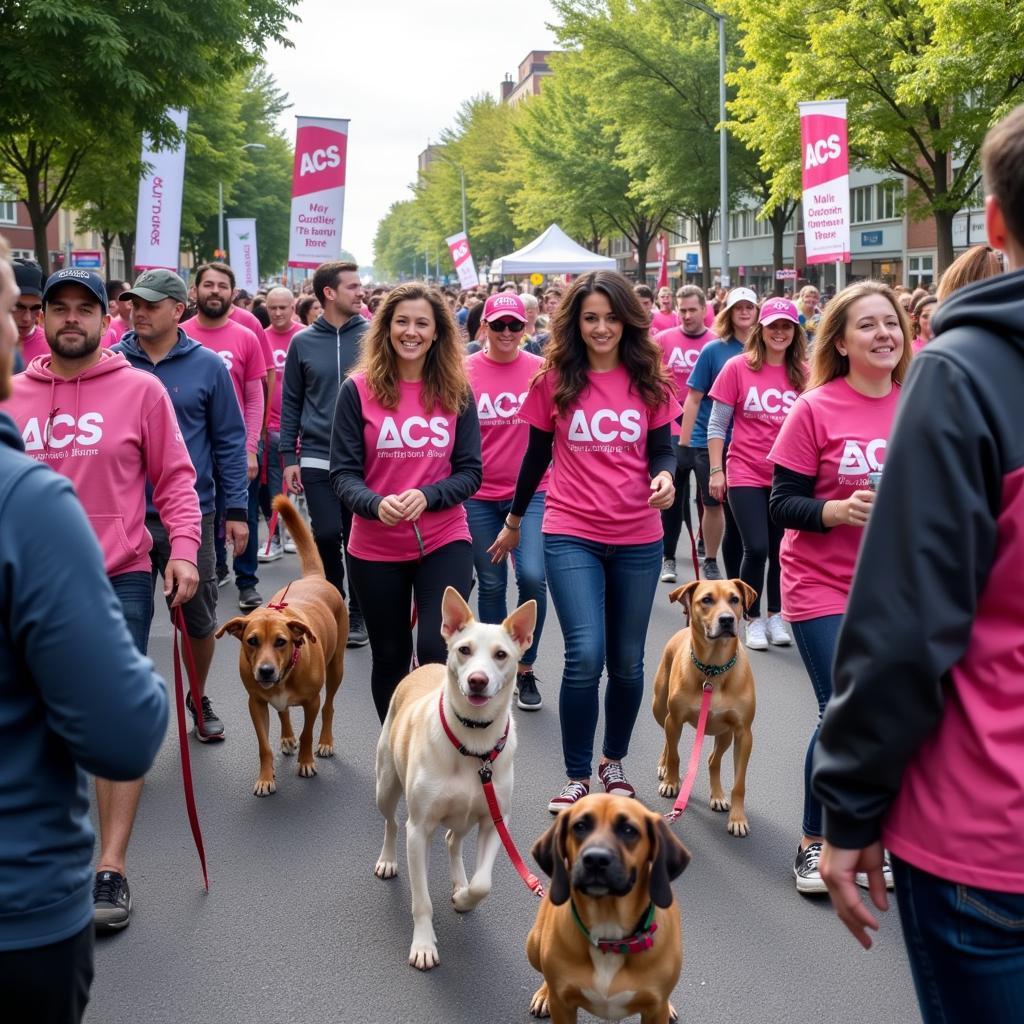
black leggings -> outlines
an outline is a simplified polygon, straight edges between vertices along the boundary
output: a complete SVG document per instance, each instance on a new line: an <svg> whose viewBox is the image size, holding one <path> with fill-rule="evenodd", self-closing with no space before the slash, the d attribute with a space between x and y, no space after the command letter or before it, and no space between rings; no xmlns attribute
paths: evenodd
<svg viewBox="0 0 1024 1024"><path fill-rule="evenodd" d="M71 937L50 945L33 948L0 952L0 995L6 1019L31 1021L35 1024L79 1024L88 1002L93 973L94 924L91 920L85 928Z"/></svg>
<svg viewBox="0 0 1024 1024"><path fill-rule="evenodd" d="M372 658L371 691L379 718L383 723L394 690L410 669L412 650L411 608L415 598L417 613L416 653L419 664L446 662L446 646L441 634L441 603L445 587L452 586L468 601L473 577L473 556L470 541L454 541L430 553L421 560L396 562L371 561L349 556L349 566L353 588L357 595L369 638Z"/></svg>
<svg viewBox="0 0 1024 1024"><path fill-rule="evenodd" d="M332 488L327 470L303 466L300 471L301 482L305 495L314 537L325 571L326 578L345 596L344 543L351 534L352 513L340 500ZM358 613L359 608L353 597L349 603L350 611Z"/></svg>
<svg viewBox="0 0 1024 1024"><path fill-rule="evenodd" d="M687 526L688 534L693 532L690 511L690 478L692 470L677 465L674 482L676 491L673 505L661 511L664 539L663 558L675 558L683 524ZM703 513L703 504L699 487L696 490L698 532L700 528L700 520Z"/></svg>
<svg viewBox="0 0 1024 1024"><path fill-rule="evenodd" d="M742 539L743 551L740 576L758 595L748 611L750 617L759 617L761 613L761 596L764 585L764 562L768 561L767 590L767 608L769 616L781 611L779 550L784 531L770 519L768 510L770 487L736 487L728 489L728 502Z"/></svg>

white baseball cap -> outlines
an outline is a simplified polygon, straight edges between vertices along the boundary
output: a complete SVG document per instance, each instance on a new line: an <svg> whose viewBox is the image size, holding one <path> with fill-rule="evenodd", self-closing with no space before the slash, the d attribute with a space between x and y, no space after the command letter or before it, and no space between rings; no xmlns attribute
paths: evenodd
<svg viewBox="0 0 1024 1024"><path fill-rule="evenodd" d="M748 288L742 287L738 287L731 290L728 295L725 308L730 309L737 303L741 301L747 301L757 306L758 300L754 291Z"/></svg>

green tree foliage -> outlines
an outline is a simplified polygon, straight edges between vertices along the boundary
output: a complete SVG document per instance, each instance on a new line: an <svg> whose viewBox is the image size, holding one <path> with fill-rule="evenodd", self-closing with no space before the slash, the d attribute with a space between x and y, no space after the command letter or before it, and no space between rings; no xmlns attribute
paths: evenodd
<svg viewBox="0 0 1024 1024"><path fill-rule="evenodd" d="M125 4L109 0L8 0L0 11L0 179L25 201L33 224L38 257L47 263L46 226L67 198L81 165L99 138L130 151L143 130L161 142L175 141L175 130L164 112L171 107L194 108L205 96L218 93L226 79L255 65L269 41L288 43L284 35L294 0L177 0L173 3Z"/></svg>
<svg viewBox="0 0 1024 1024"><path fill-rule="evenodd" d="M418 269L422 274L423 266L422 257L425 233L420 218L417 201L411 199L393 203L387 215L379 222L374 241L375 260L374 265L378 273L385 279L396 280L415 277Z"/></svg>

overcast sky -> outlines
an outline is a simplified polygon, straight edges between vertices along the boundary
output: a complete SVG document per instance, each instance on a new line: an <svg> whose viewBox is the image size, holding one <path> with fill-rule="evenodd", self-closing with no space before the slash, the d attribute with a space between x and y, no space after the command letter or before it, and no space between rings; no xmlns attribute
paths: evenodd
<svg viewBox="0 0 1024 1024"><path fill-rule="evenodd" d="M418 153L450 126L462 101L485 92L496 96L507 72L516 78L518 65L530 50L554 48L553 36L545 24L554 19L549 0L517 0L501 5L490 0L475 4L460 0L386 0L357 4L325 0L300 0L295 10L303 20L289 29L294 48L273 47L265 54L269 68L293 104L282 124L294 143L296 115L350 118L343 244L363 265L371 262L375 229L393 201L411 197L408 187L416 178Z"/></svg>

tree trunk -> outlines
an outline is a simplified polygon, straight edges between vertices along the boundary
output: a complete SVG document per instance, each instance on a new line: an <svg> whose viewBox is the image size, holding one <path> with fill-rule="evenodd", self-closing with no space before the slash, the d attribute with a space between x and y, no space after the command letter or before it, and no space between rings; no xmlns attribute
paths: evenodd
<svg viewBox="0 0 1024 1024"><path fill-rule="evenodd" d="M710 264L711 228L710 224L705 225L702 220L697 220L702 269L702 285L705 292L711 287L712 277Z"/></svg>
<svg viewBox="0 0 1024 1024"><path fill-rule="evenodd" d="M953 222L955 214L951 211L937 209L934 213L937 241L937 268L936 279L953 261Z"/></svg>
<svg viewBox="0 0 1024 1024"><path fill-rule="evenodd" d="M636 283L646 283L647 254L651 238L648 227L645 223L644 225L637 227L637 270Z"/></svg>
<svg viewBox="0 0 1024 1024"><path fill-rule="evenodd" d="M113 240L112 234L105 231L101 233L101 244L104 256L104 265L106 277L109 281L113 277L111 263L111 257L110 253Z"/></svg>
<svg viewBox="0 0 1024 1024"><path fill-rule="evenodd" d="M783 248L785 228L788 218L782 213L777 211L770 216L773 232L773 265L775 273L774 293L777 297L783 295L785 282L777 277L777 272L783 269Z"/></svg>
<svg viewBox="0 0 1024 1024"><path fill-rule="evenodd" d="M130 232L120 232L118 235L121 243L125 265L125 274L131 278L134 278L134 251L135 231Z"/></svg>

